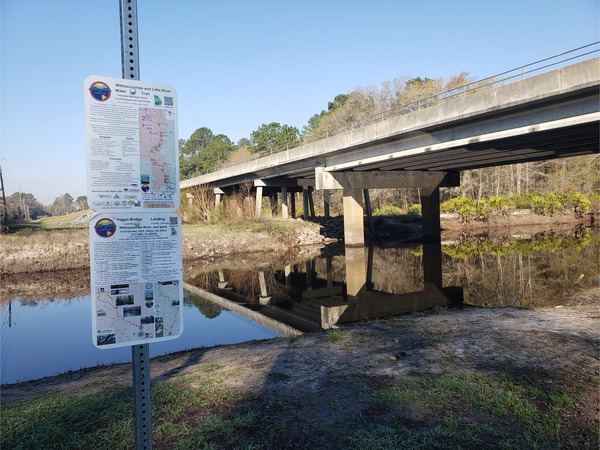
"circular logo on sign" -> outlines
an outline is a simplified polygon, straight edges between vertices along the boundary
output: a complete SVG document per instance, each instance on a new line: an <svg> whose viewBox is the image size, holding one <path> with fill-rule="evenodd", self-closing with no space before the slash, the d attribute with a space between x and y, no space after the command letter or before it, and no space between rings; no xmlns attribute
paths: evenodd
<svg viewBox="0 0 600 450"><path fill-rule="evenodd" d="M142 184L141 188L143 192L148 192L149 190L149 185L147 184Z"/></svg>
<svg viewBox="0 0 600 450"><path fill-rule="evenodd" d="M95 228L96 233L101 237L106 238L110 237L115 234L116 229L116 225L111 219L105 218L101 219L96 223Z"/></svg>
<svg viewBox="0 0 600 450"><path fill-rule="evenodd" d="M95 100L100 101L105 101L109 99L111 95L111 90L108 85L103 82L95 82L91 85L89 89L90 93Z"/></svg>

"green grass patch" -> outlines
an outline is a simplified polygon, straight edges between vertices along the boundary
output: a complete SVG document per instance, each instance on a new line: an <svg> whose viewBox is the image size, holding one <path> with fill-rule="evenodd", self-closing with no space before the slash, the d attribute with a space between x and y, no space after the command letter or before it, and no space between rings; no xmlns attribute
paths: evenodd
<svg viewBox="0 0 600 450"><path fill-rule="evenodd" d="M556 408L571 406L575 400L565 392L543 392L539 388L495 377L473 376L459 376L446 373L440 376L425 376L421 378L397 380L385 389L379 389L371 392L370 402L380 404L389 404L420 405L428 417L438 417L440 413L456 419L465 415L488 418L488 423L502 419L510 428L519 429L522 434L513 437L525 447L548 444L556 437L560 429ZM419 447L443 448L443 442L436 437L438 433L459 447L467 445L480 446L487 442L477 428L472 429L474 435L466 440L459 426L450 427L451 422L439 424L439 429L434 428L421 433L411 432L409 437L405 428L388 428L368 433L360 432L351 438L352 442L367 442L371 439L375 448L390 442L403 442L407 439ZM457 428L453 434L449 428Z"/></svg>
<svg viewBox="0 0 600 450"><path fill-rule="evenodd" d="M130 387L112 387L98 393L79 398L65 393L45 393L24 401L2 405L0 425L1 429L0 448L23 449L57 448L84 449L96 448L127 449L134 447L133 407L134 403L133 392ZM151 385L151 395L153 418L153 442L159 448L193 448L197 444L201 447L219 444L236 445L240 429L252 426L256 421L257 413L249 412L228 418L202 412L239 400L237 394L230 390L218 390L210 380L200 387L194 387L188 383L176 382L162 382Z"/></svg>
<svg viewBox="0 0 600 450"><path fill-rule="evenodd" d="M487 425L474 424L459 420L453 422L451 427L447 426L447 420L443 420L440 425L424 430L416 430L403 426L379 426L371 430L360 430L352 434L347 440L349 448L358 449L383 450L392 449L453 449L498 447L502 449L501 441L507 440L505 436L497 432L491 427Z"/></svg>
<svg viewBox="0 0 600 450"><path fill-rule="evenodd" d="M340 329L333 329L333 330L327 333L323 339L324 341L329 342L337 342L341 341L343 337Z"/></svg>

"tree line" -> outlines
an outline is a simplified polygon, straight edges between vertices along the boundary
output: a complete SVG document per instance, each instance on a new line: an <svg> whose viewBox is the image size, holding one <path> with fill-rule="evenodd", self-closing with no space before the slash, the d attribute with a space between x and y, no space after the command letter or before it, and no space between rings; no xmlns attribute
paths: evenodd
<svg viewBox="0 0 600 450"><path fill-rule="evenodd" d="M6 205L0 205L0 221L4 222L7 218L8 224L31 220L51 216L59 216L83 210L88 209L87 196L80 196L75 199L67 193L57 197L52 204L44 206L30 193L16 192L11 195L6 197Z"/></svg>

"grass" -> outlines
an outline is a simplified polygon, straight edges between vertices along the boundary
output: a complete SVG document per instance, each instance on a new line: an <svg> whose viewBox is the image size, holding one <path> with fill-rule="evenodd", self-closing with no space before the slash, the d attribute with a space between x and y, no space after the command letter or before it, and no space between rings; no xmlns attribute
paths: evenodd
<svg viewBox="0 0 600 450"><path fill-rule="evenodd" d="M324 341L329 342L337 342L341 341L343 337L340 329L333 329L333 330L327 333L323 339Z"/></svg>
<svg viewBox="0 0 600 450"><path fill-rule="evenodd" d="M561 415L561 410L577 403L579 399L563 390L540 388L523 380L514 380L498 374L467 375L447 373L435 376L425 373L397 378L381 389L356 384L363 376L351 377L342 370L331 370L327 372L329 386L340 383L351 383L354 387L354 397L327 398L324 404L331 415L345 414L358 404L360 413L348 422L347 432L337 448L383 449L394 448L428 449L445 448L553 448L559 444L558 437L568 419ZM238 372L224 369L221 364L204 364L197 375L154 383L151 388L153 419L153 445L157 448L181 449L200 448L284 448L298 426L302 430L321 426L307 421L311 413L301 409L303 399L273 398L266 404L267 410L254 404L262 399L260 395L246 396L221 387L224 380ZM22 449L55 448L83 449L94 448L128 449L134 446L133 419L133 395L130 387L105 387L101 392L80 397L62 392L48 392L19 402L2 404L0 448ZM370 405L400 414L387 419L363 414ZM289 380L290 375L274 371L267 377L274 382ZM581 447L576 437L577 429L567 435L570 447ZM401 418L414 411L421 420L415 424ZM325 442L328 436L324 430L318 438ZM452 366L453 358L444 358L446 366ZM317 441L306 441L318 446Z"/></svg>
<svg viewBox="0 0 600 450"><path fill-rule="evenodd" d="M39 231L46 231L68 229L78 228L83 229L83 228L88 229L88 224L77 224L73 225L65 224L65 222L70 222L90 212L89 210L85 210L74 213L68 215L60 216L46 217L23 223L11 225L10 229L11 233L25 235Z"/></svg>
<svg viewBox="0 0 600 450"><path fill-rule="evenodd" d="M534 448L538 445L544 446L549 445L560 430L557 409L570 406L577 400L563 391L542 391L538 388L498 377L480 376L452 375L447 373L441 376L427 376L417 379L403 379L397 380L385 389L374 390L371 394L370 401L376 404L391 404L418 405L432 417L444 417L442 423L423 432L416 433L404 428L382 428L366 433L362 431L356 433L350 439L359 448L385 448L386 445L410 442L409 448L442 448L480 447L488 445L488 431L473 424L460 424L462 416L474 414L475 417L489 417L488 421L501 420L508 423L513 435L503 438L499 446ZM463 429L465 425L470 426L469 437L465 434ZM515 430L520 430L520 435L514 436ZM460 431L451 434L453 428Z"/></svg>
<svg viewBox="0 0 600 450"><path fill-rule="evenodd" d="M46 393L15 404L3 405L1 423L2 433L0 448L24 449L53 448L85 449L94 448L128 449L134 446L132 405L134 401L131 389L126 387L107 388L100 393L79 398L65 393ZM153 383L151 390L151 397L153 413L153 440L159 448L199 448L214 442L228 442L235 445L238 440L238 430L254 425L258 416L256 412L248 411L230 418L209 411L242 399L232 391L216 389L213 381L209 379L197 387L192 387L186 381Z"/></svg>

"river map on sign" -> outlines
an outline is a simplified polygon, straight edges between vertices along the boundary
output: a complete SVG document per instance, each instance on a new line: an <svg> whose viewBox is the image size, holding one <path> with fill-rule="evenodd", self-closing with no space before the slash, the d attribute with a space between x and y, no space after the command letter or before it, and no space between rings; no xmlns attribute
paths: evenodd
<svg viewBox="0 0 600 450"><path fill-rule="evenodd" d="M139 132L140 154L140 169L142 188L146 187L150 192L165 198L171 198L176 189L177 175L177 167L176 162L177 148L175 140L174 117L173 111L150 108L139 108Z"/></svg>
<svg viewBox="0 0 600 450"><path fill-rule="evenodd" d="M180 335L182 326L180 310L181 304L179 280L152 283L118 284L96 287L96 345L124 344L145 339L157 339Z"/></svg>

